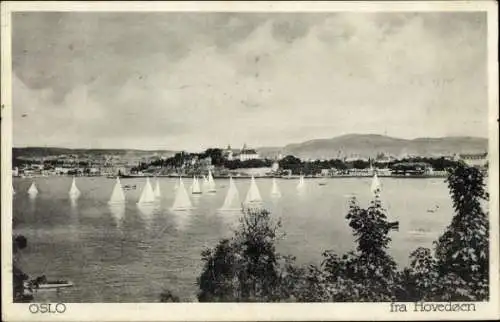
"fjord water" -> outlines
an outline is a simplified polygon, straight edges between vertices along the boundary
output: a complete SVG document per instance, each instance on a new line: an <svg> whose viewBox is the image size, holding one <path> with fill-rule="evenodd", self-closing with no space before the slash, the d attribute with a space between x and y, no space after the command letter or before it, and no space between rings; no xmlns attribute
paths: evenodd
<svg viewBox="0 0 500 322"><path fill-rule="evenodd" d="M67 303L76 302L158 302L162 289L169 289L185 300L194 300L196 295L196 279L202 268L201 253L204 248L214 246L221 238L230 236L241 215L237 212L220 212L230 181L216 178L217 192L198 195L189 195L195 208L189 211L174 212L170 210L175 196L175 184L178 179L159 178L162 197L157 204L141 206L137 204L146 178L122 179L122 185L137 185L136 190L125 191L126 205L107 205L116 180L99 177L84 177L75 179L81 194L76 201L71 201L68 194L72 181L71 177L43 177L35 179L39 193L32 199L27 192L33 179L14 179L13 232L28 237L28 247L23 251L20 259L23 270L32 277L46 275L48 279L66 279L74 282L74 287L63 291L58 296L55 292L39 293L37 298L51 301L62 300ZM354 249L354 238L345 218L347 212L349 197L354 193L361 206L368 206L371 196L371 178L305 179L305 189L297 191L298 180L277 179L282 196L278 198L271 198L272 178L255 178L266 207L275 218L282 218L282 229L287 235L278 243L278 250L283 254L294 254L300 264L320 263L323 250L331 249L340 254ZM407 265L409 253L419 246L430 247L450 222L453 214L449 192L443 179L411 179L381 178L383 204L388 209L390 218L400 222L400 231L391 233L392 240L390 252L401 267ZM242 202L250 186L250 179L234 179ZM183 180L187 188L191 184L192 179L187 178Z"/></svg>

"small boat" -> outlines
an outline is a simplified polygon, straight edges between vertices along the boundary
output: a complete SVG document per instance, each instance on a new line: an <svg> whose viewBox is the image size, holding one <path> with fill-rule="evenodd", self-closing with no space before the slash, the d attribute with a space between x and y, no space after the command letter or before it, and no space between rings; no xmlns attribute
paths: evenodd
<svg viewBox="0 0 500 322"><path fill-rule="evenodd" d="M234 211L241 210L241 207L239 193L233 180L230 176L229 183L229 188L227 193L223 204L220 210L225 211Z"/></svg>
<svg viewBox="0 0 500 322"><path fill-rule="evenodd" d="M121 184L119 177L116 177L116 181L112 194L108 203L111 204L118 204L125 203L125 197Z"/></svg>
<svg viewBox="0 0 500 322"><path fill-rule="evenodd" d="M191 201L183 183L182 178L179 178L179 183L173 206L172 205L172 210L175 211L183 211L193 209L193 207Z"/></svg>
<svg viewBox="0 0 500 322"><path fill-rule="evenodd" d="M69 191L69 195L71 199L76 199L80 196L80 192L76 185L76 180L74 176L73 179L71 187Z"/></svg>
<svg viewBox="0 0 500 322"><path fill-rule="evenodd" d="M47 280L45 276L42 276L30 281L26 281L24 284L25 288L36 291L41 290L54 290L59 291L60 289L73 287L74 285L71 281L65 280Z"/></svg>
<svg viewBox="0 0 500 322"><path fill-rule="evenodd" d="M35 197L38 193L38 190L34 181L33 181L29 189L28 188L28 193L31 197Z"/></svg>
<svg viewBox="0 0 500 322"><path fill-rule="evenodd" d="M217 192L216 191L216 185L211 172L210 169L208 173L207 191L213 193Z"/></svg>
<svg viewBox="0 0 500 322"><path fill-rule="evenodd" d="M193 177L193 182L191 188L191 193L194 194L201 194L202 192L200 187L199 182L196 176Z"/></svg>
<svg viewBox="0 0 500 322"><path fill-rule="evenodd" d="M139 200L138 203L139 204L153 203L156 199L156 197L152 187L150 183L149 177L146 178L146 183L143 189Z"/></svg>
<svg viewBox="0 0 500 322"><path fill-rule="evenodd" d="M263 201L260 194L258 187L255 180L254 176L252 176L251 179L250 187L247 193L245 201L243 205L244 208L261 208L262 206Z"/></svg>
<svg viewBox="0 0 500 322"><path fill-rule="evenodd" d="M125 190L134 190L136 189L136 185L124 185L123 188Z"/></svg>

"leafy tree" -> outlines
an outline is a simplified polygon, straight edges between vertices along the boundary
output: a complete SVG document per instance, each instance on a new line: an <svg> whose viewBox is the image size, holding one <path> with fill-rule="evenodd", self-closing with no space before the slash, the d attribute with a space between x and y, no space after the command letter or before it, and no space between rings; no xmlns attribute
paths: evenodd
<svg viewBox="0 0 500 322"><path fill-rule="evenodd" d="M326 251L323 255L325 259L322 265L327 276L326 280L330 285L329 300L338 301L356 301L367 302L390 301L395 299L395 286L397 279L397 266L395 261L387 252L391 239L388 235L395 225L387 220L386 212L381 203L380 199L377 194L367 209L360 208L357 204L355 197L351 200L350 209L346 217L349 222L349 226L353 229L357 244L356 251L348 253L340 257L332 251Z"/></svg>
<svg viewBox="0 0 500 322"><path fill-rule="evenodd" d="M205 250L201 255L204 262L204 268L197 282L199 287L198 300L202 302L268 302L279 301L285 293L282 288L283 271L280 265L281 256L276 252L275 243L280 236L278 230L281 222L275 222L271 219L270 214L267 210L246 210L241 218L239 227L232 238L222 240L212 249Z"/></svg>
<svg viewBox="0 0 500 322"><path fill-rule="evenodd" d="M405 293L402 297L416 298L435 301L487 300L489 295L489 233L488 214L483 211L481 203L488 200L488 194L485 189L484 177L481 171L459 162L449 173L447 180L453 202L455 213L451 223L435 243L435 253L433 257L430 249L419 248L411 254L411 267L405 270L401 283L405 285L412 285L414 289Z"/></svg>

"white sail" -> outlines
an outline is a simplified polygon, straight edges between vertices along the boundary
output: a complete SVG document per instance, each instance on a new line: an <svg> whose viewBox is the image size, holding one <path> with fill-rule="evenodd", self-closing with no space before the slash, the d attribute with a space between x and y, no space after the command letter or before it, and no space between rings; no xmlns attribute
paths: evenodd
<svg viewBox="0 0 500 322"><path fill-rule="evenodd" d="M381 189L381 184L376 173L375 173L373 177L371 186L371 190L373 194L376 194L380 193Z"/></svg>
<svg viewBox="0 0 500 322"><path fill-rule="evenodd" d="M223 204L221 208L221 210L240 210L241 208L239 193L233 180L230 176L229 183L229 187Z"/></svg>
<svg viewBox="0 0 500 322"><path fill-rule="evenodd" d="M202 192L200 187L199 182L196 176L193 177L193 182L191 188L191 193L194 194L201 194Z"/></svg>
<svg viewBox="0 0 500 322"><path fill-rule="evenodd" d="M299 189L299 190L303 189L305 185L304 180L304 179L303 175L300 175L299 179L299 183L297 185L297 189Z"/></svg>
<svg viewBox="0 0 500 322"><path fill-rule="evenodd" d="M279 188L277 184L276 178L273 178L272 183L271 196L274 197L281 197L281 193Z"/></svg>
<svg viewBox="0 0 500 322"><path fill-rule="evenodd" d="M209 169L208 176L207 191L210 192L214 192L216 191L216 187L215 182L212 175L211 171Z"/></svg>
<svg viewBox="0 0 500 322"><path fill-rule="evenodd" d="M38 190L36 186L35 182L32 182L32 184L28 190L28 194L30 194L32 196L36 196L38 194Z"/></svg>
<svg viewBox="0 0 500 322"><path fill-rule="evenodd" d="M73 176L73 179L71 187L69 191L70 198L78 198L80 194L80 192L76 185L76 180Z"/></svg>
<svg viewBox="0 0 500 322"><path fill-rule="evenodd" d="M245 203L246 204L262 203L262 199L257 185L255 180L253 176L252 176L251 180L250 187L246 196Z"/></svg>
<svg viewBox="0 0 500 322"><path fill-rule="evenodd" d="M161 198L161 193L160 186L158 178L157 177L154 191L154 194L155 198Z"/></svg>
<svg viewBox="0 0 500 322"><path fill-rule="evenodd" d="M185 188L183 183L182 178L180 178L178 187L172 210L188 210L193 208L187 192Z"/></svg>
<svg viewBox="0 0 500 322"><path fill-rule="evenodd" d="M146 179L146 183L143 189L139 200L138 203L139 204L151 203L155 201L155 194L152 187L148 176Z"/></svg>
<svg viewBox="0 0 500 322"><path fill-rule="evenodd" d="M125 203L125 197L119 178L117 177L116 181L112 194L108 203L112 204L119 203Z"/></svg>

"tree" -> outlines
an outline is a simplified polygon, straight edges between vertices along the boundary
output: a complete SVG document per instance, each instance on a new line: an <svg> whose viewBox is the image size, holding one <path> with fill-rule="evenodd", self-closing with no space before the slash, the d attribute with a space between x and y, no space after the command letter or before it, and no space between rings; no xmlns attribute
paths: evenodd
<svg viewBox="0 0 500 322"><path fill-rule="evenodd" d="M355 198L351 199L350 210L346 217L356 239L357 244L356 252L350 252L340 257L332 251L326 251L323 255L325 259L322 264L328 285L329 301L352 301L367 302L390 301L395 299L395 287L397 279L396 262L387 252L391 239L388 235L394 225L387 220L386 212L381 203L380 199L377 194L367 209L359 208Z"/></svg>
<svg viewBox="0 0 500 322"><path fill-rule="evenodd" d="M280 222L275 222L271 219L270 214L267 210L246 210L240 220L240 224L233 237L229 239L223 239L212 249L205 250L202 254L204 265L202 272L197 282L199 287L198 300L202 302L267 302L280 301L285 292L281 289L283 274L280 264L281 255L276 252L275 243L279 237Z"/></svg>
<svg viewBox="0 0 500 322"><path fill-rule="evenodd" d="M440 275L455 274L463 283L464 290L471 299L480 300L487 299L488 295L489 255L489 230L488 215L483 209L481 203L488 200L488 194L485 189L484 176L477 168L469 167L463 163L459 163L450 173L447 180L453 202L455 213L451 223L447 228L444 234L435 242L436 250L437 267Z"/></svg>
<svg viewBox="0 0 500 322"><path fill-rule="evenodd" d="M16 303L30 302L33 298L32 295L26 294L24 284L30 277L20 269L18 265L18 255L19 251L27 247L27 238L21 235L13 236L13 302Z"/></svg>
<svg viewBox="0 0 500 322"><path fill-rule="evenodd" d="M482 210L481 202L488 201L488 194L485 189L484 177L480 170L468 166L463 163L458 163L455 168L450 170L447 180L453 202L455 213L451 223L435 243L435 253L433 257L431 250L426 248L419 248L411 254L411 266L403 272L401 283L406 290L401 296L406 299L418 298L419 300L440 301L456 301L487 300L489 295L489 233L488 214Z"/></svg>

